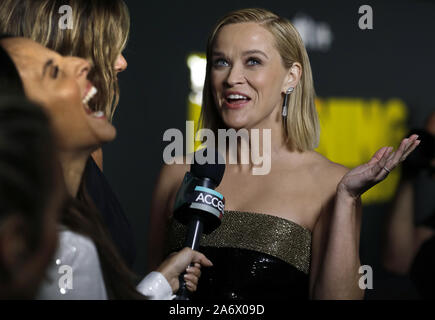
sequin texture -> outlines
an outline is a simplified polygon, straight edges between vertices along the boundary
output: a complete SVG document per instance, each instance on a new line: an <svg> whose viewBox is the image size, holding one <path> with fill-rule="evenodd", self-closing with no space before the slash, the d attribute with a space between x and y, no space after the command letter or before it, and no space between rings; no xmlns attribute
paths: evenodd
<svg viewBox="0 0 435 320"><path fill-rule="evenodd" d="M265 214L239 211L225 211L220 227L208 235L203 235L201 239L201 246L208 247L218 247L235 248L251 250L267 254L282 260L298 269L306 274L309 274L311 254L311 231L287 219ZM169 227L168 252L180 249L183 245L186 232L186 227L174 220L172 220ZM259 265L250 270L254 272Z"/></svg>

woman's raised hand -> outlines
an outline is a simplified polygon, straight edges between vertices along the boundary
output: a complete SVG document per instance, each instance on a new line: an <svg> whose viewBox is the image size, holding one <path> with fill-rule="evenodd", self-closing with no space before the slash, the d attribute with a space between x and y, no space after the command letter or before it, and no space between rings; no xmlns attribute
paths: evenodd
<svg viewBox="0 0 435 320"><path fill-rule="evenodd" d="M406 159L409 154L419 145L418 135L412 135L408 138L403 139L398 149L393 152L393 147L383 147L376 152L369 162L361 165L349 171L342 179L338 185L337 190L339 192L343 192L354 198L361 196L366 191L386 178L390 171L391 171L402 162Z"/></svg>

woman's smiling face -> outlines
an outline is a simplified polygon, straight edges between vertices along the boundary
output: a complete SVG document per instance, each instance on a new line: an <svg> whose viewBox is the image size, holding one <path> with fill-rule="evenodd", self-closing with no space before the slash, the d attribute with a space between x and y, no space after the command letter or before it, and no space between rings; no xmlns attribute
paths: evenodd
<svg viewBox="0 0 435 320"><path fill-rule="evenodd" d="M91 112L87 104L95 93L95 89L87 77L92 66L86 60L74 57L64 57L53 51L46 48L31 40L22 38L3 39L2 44L8 52L16 65L23 83L26 95L31 100L38 103L46 109L52 120L59 147L65 150L78 150L95 149L103 143L113 140L116 136L116 130L108 121L103 112Z"/></svg>
<svg viewBox="0 0 435 320"><path fill-rule="evenodd" d="M289 73L284 67L281 56L275 47L273 35L263 27L256 23L239 23L226 25L220 29L215 42L212 53L211 84L216 106L225 124L232 128L245 128L262 127L269 128L273 125L270 121L276 122L279 118L282 95L288 88Z"/></svg>

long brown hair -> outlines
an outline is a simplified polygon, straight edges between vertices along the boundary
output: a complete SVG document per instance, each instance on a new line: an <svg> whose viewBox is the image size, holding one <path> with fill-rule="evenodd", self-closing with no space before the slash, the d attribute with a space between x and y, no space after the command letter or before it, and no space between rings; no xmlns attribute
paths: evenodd
<svg viewBox="0 0 435 320"><path fill-rule="evenodd" d="M103 110L111 120L119 100L119 89L114 67L117 58L125 48L129 36L130 20L128 8L122 0L1 0L0 15L0 33L6 33L19 37L29 38L65 56L77 56L93 62L93 67L88 77L98 89L96 96L88 103L93 110ZM72 9L73 29L59 29L59 20L62 16L59 12L59 8L64 5L69 5Z"/></svg>
<svg viewBox="0 0 435 320"><path fill-rule="evenodd" d="M101 215L88 194L83 178L76 198L71 197L67 200L64 212L61 217L61 223L66 226L71 230L80 234L87 236L93 241L96 246L102 269L105 285L109 299L146 299L136 290L135 283L136 277L123 262L122 258L118 252L110 238L109 233L102 220Z"/></svg>
<svg viewBox="0 0 435 320"><path fill-rule="evenodd" d="M85 185L82 179L77 198L67 198L60 220L61 223L72 231L79 233L90 238L96 246L101 264L105 284L109 298L116 299L144 299L145 297L138 292L135 287L134 282L135 277L125 264L117 251L101 218L101 214L98 211L90 198L87 194ZM23 8L24 4L35 3L43 8L42 3L54 7L60 3L60 1L54 0L37 0L33 1L21 0L11 1L5 0L9 5L16 4L13 8L17 11L13 15L16 23L22 23L25 27L29 22L21 22L19 12L26 11L30 8ZM75 10L84 10L88 1L76 0L70 0L69 3L81 4L81 8L76 7ZM90 2L98 4L103 7L106 1L92 0ZM8 12L2 7L0 19ZM55 42L56 46L63 47L68 47L67 44L59 44ZM106 2L112 4L115 2L119 3L123 1L119 1L111 0ZM33 37L45 39L41 33ZM40 21L40 24L48 23L51 24L54 22ZM113 71L113 64L106 67ZM40 32L46 28L40 27ZM38 15L33 11L32 16ZM13 31L9 30L15 36L17 36ZM95 35L95 37L101 37L101 35ZM86 25L86 21L81 22ZM24 36L20 33L18 36ZM82 16L81 19L85 20Z"/></svg>

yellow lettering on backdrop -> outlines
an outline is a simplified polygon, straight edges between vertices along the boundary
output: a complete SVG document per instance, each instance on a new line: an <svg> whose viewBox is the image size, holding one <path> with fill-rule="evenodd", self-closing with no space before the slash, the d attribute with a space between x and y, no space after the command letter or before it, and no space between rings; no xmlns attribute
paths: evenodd
<svg viewBox="0 0 435 320"><path fill-rule="evenodd" d="M396 149L401 140L407 132L406 122L407 118L407 107L401 99L391 99L384 102L378 99L346 98L317 98L316 103L321 126L321 135L319 147L315 150L326 156L332 161L339 163L351 168L368 161L375 152L383 146L392 146ZM399 170L394 170L388 178L364 194L363 201L367 204L388 201L393 195L397 186L400 176Z"/></svg>

